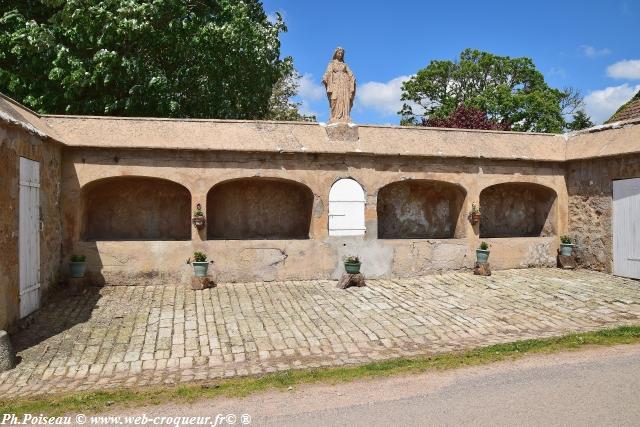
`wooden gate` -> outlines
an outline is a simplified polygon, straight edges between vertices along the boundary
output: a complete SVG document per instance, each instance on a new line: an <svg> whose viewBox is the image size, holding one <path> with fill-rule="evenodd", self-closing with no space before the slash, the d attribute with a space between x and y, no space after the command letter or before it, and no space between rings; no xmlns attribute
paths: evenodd
<svg viewBox="0 0 640 427"><path fill-rule="evenodd" d="M613 181L613 273L620 276L640 279L640 178Z"/></svg>
<svg viewBox="0 0 640 427"><path fill-rule="evenodd" d="M329 194L329 236L353 236L365 234L365 195L363 190L359 183L352 179L340 179L333 184Z"/></svg>
<svg viewBox="0 0 640 427"><path fill-rule="evenodd" d="M40 184L39 163L25 158L20 157L19 218L19 249L20 319L39 309L40 301L40 243L39 239L40 223L40 202L39 198Z"/></svg>

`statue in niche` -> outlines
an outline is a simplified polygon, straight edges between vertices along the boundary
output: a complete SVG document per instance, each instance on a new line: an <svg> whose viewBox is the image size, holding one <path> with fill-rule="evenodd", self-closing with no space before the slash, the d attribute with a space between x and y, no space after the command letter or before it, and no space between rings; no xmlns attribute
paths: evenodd
<svg viewBox="0 0 640 427"><path fill-rule="evenodd" d="M350 123L350 112L354 101L356 86L356 80L352 72L348 66L344 61L345 50L339 46L335 51L332 60L328 65L323 77L322 82L326 89L330 107L330 118L329 123Z"/></svg>

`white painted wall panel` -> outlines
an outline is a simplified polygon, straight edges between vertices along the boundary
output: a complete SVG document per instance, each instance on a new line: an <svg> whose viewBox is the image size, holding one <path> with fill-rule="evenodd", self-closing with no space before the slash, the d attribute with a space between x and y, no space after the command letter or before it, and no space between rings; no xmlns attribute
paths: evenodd
<svg viewBox="0 0 640 427"><path fill-rule="evenodd" d="M640 279L640 178L613 181L613 274L620 276Z"/></svg>
<svg viewBox="0 0 640 427"><path fill-rule="evenodd" d="M19 209L19 246L20 318L25 317L40 307L40 244L39 240L40 224L40 202L39 198L40 188L40 182L39 163L25 158L20 158Z"/></svg>
<svg viewBox="0 0 640 427"><path fill-rule="evenodd" d="M333 184L329 194L329 236L356 236L365 234L365 196L364 191L358 182L352 179L340 179Z"/></svg>

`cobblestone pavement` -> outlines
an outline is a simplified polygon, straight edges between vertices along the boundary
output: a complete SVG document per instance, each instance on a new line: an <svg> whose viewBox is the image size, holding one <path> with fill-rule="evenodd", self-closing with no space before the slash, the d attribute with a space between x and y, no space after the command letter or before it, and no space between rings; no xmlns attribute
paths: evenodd
<svg viewBox="0 0 640 427"><path fill-rule="evenodd" d="M25 396L54 392L165 384L270 372L292 368L334 366L434 353L529 338L550 336L627 324L640 324L640 282L587 271L563 271L555 269L502 270L487 278L465 273L452 273L408 279L369 280L366 288L336 289L333 281L223 284L213 289L197 291L175 286L106 287L78 296L53 301L41 310L34 323L12 338L22 360L16 369L0 374L0 397Z"/></svg>

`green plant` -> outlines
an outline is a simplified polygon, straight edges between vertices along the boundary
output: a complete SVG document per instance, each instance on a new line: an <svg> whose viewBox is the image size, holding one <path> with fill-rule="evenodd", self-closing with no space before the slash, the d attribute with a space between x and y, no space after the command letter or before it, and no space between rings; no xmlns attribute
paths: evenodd
<svg viewBox="0 0 640 427"><path fill-rule="evenodd" d="M346 263L354 264L356 263L360 263L359 257L357 256L355 256L351 255L353 256L348 256L345 260Z"/></svg>
<svg viewBox="0 0 640 427"><path fill-rule="evenodd" d="M194 212L194 217L203 217L204 215L203 210L202 212L201 205L199 204L197 204L196 209Z"/></svg>
<svg viewBox="0 0 640 427"><path fill-rule="evenodd" d="M572 240L570 236L566 235L562 235L561 237L560 235L560 240L562 244L572 244Z"/></svg>
<svg viewBox="0 0 640 427"><path fill-rule="evenodd" d="M474 214L480 214L480 210L476 203L472 203L471 213Z"/></svg>
<svg viewBox="0 0 640 427"><path fill-rule="evenodd" d="M413 73L412 77L403 83L401 99L405 102L400 113L402 117L401 123L409 125L432 125L445 120L448 126L468 128L496 128L524 132L538 132L561 133L567 125L565 117L583 107L582 97L574 88L558 89L550 87L531 58L501 56L473 49L464 49L456 61L444 60L433 60L424 68Z"/></svg>
<svg viewBox="0 0 640 427"><path fill-rule="evenodd" d="M207 258L207 256L206 254L202 252L196 251L193 255L195 263L196 262L206 262Z"/></svg>
<svg viewBox="0 0 640 427"><path fill-rule="evenodd" d="M240 1L56 0L38 1L3 0L0 15L0 91L41 112L125 116L228 118L258 119L267 116L273 86L292 66L291 58L282 58L279 37L286 27L279 12L269 18L260 0Z"/></svg>
<svg viewBox="0 0 640 427"><path fill-rule="evenodd" d="M72 255L71 258L71 262L85 262L86 260L86 256L84 255Z"/></svg>
<svg viewBox="0 0 640 427"><path fill-rule="evenodd" d="M482 243L481 241L479 248L482 250L488 250L489 248L489 244L487 242L483 241Z"/></svg>

